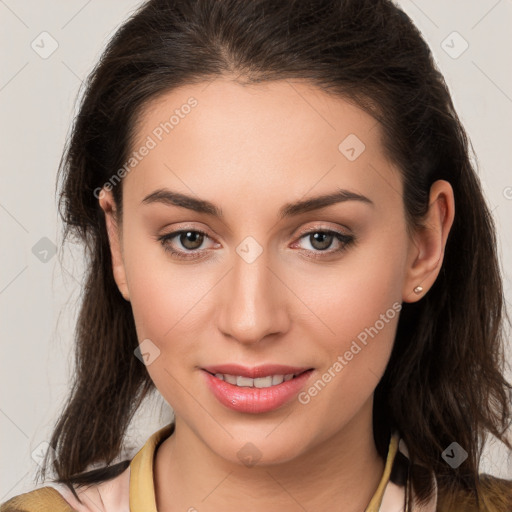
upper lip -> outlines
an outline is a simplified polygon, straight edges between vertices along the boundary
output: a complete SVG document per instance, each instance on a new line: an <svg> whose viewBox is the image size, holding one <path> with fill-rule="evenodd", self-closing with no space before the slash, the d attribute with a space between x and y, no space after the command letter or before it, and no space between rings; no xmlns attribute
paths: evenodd
<svg viewBox="0 0 512 512"><path fill-rule="evenodd" d="M273 364L267 364L255 367L246 367L236 364L222 364L203 367L202 369L210 373L214 374L218 373L245 377L250 378L257 378L278 375L285 375L292 374L297 375L313 368L310 367L294 367L285 365Z"/></svg>

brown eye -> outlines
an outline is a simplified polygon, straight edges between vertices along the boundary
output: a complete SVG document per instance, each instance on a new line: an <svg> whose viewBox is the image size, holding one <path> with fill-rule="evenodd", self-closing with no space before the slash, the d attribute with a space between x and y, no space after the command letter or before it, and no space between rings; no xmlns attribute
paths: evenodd
<svg viewBox="0 0 512 512"><path fill-rule="evenodd" d="M346 250L355 243L356 237L352 235L345 234L337 231L326 229L318 229L302 233L299 240L306 243L310 247L304 247L300 242L296 242L295 246L297 246L307 253L309 258L323 258L333 256L336 254L340 254Z"/></svg>
<svg viewBox="0 0 512 512"><path fill-rule="evenodd" d="M210 238L207 234L199 230L179 230L156 238L161 244L166 252L170 253L172 257L179 259L199 259L204 251L200 248L205 240Z"/></svg>
<svg viewBox="0 0 512 512"><path fill-rule="evenodd" d="M202 233L195 231L188 231L182 232L179 236L179 240L182 245L185 249L191 250L195 250L199 248L202 244L204 240L204 236Z"/></svg>
<svg viewBox="0 0 512 512"><path fill-rule="evenodd" d="M316 232L309 235L310 239L311 246L317 250L322 251L328 249L331 245L334 239L334 235L327 232Z"/></svg>
<svg viewBox="0 0 512 512"><path fill-rule="evenodd" d="M173 258L184 260L197 260L202 259L207 252L205 248L201 249L204 242L210 238L206 233L199 230L179 230L156 238L161 244L166 252L170 253ZM307 252L309 257L314 258L328 257L337 253L341 253L346 250L349 246L355 242L355 236L346 234L331 230L326 230L316 229L316 230L303 233L299 240L309 241L310 248L298 247ZM333 242L336 242L336 246L332 249Z"/></svg>

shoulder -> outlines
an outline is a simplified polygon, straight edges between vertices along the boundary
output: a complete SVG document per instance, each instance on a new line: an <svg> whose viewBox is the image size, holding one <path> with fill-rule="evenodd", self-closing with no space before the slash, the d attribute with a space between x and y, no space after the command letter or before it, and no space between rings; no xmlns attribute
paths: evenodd
<svg viewBox="0 0 512 512"><path fill-rule="evenodd" d="M480 474L481 500L483 508L479 509L477 505L475 497L466 491L461 490L455 491L445 491L439 490L438 505L439 512L479 512L484 509L487 512L508 512L512 511L512 480L504 479L485 474Z"/></svg>
<svg viewBox="0 0 512 512"><path fill-rule="evenodd" d="M45 486L13 497L0 505L0 512L73 512L74 510L71 506L55 488L49 486Z"/></svg>
<svg viewBox="0 0 512 512"><path fill-rule="evenodd" d="M70 488L63 484L49 482L45 486L14 497L0 505L0 512L124 512L129 510L129 495L130 465L121 473L112 479L84 486L74 487L79 500L75 497Z"/></svg>

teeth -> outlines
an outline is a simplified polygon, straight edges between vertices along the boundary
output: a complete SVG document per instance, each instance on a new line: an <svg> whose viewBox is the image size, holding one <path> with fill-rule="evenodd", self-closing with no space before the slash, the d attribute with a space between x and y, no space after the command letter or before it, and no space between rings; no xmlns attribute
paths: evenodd
<svg viewBox="0 0 512 512"><path fill-rule="evenodd" d="M227 375L223 375L224 380L229 383L235 385L237 385L237 378L236 376L225 374Z"/></svg>
<svg viewBox="0 0 512 512"><path fill-rule="evenodd" d="M266 388L280 384L284 381L289 381L295 376L294 374L278 375L263 377L254 379L245 377L226 374L216 373L215 376L219 379L240 387L247 387Z"/></svg>
<svg viewBox="0 0 512 512"><path fill-rule="evenodd" d="M237 379L236 385L240 387L241 386L253 387L255 379L248 378L240 376L238 376Z"/></svg>
<svg viewBox="0 0 512 512"><path fill-rule="evenodd" d="M276 385L282 383L284 379L285 378L281 375L274 375L276 376L272 376L272 385Z"/></svg>

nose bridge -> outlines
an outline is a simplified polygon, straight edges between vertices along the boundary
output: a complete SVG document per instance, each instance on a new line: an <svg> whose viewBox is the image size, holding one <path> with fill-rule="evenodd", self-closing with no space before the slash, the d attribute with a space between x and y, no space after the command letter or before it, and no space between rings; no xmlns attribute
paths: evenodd
<svg viewBox="0 0 512 512"><path fill-rule="evenodd" d="M287 327L287 317L284 304L282 285L275 277L272 271L268 268L271 264L268 252L252 237L246 237L237 247L233 259L233 268L228 280L226 293L219 319L219 327L225 334L245 343L254 343L271 333L277 333Z"/></svg>

